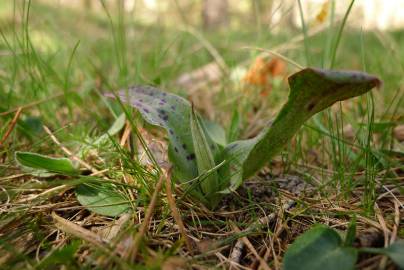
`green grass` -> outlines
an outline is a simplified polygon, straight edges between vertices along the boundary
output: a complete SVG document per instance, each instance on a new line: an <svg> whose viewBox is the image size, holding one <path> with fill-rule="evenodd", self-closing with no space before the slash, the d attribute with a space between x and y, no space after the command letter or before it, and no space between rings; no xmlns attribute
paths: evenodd
<svg viewBox="0 0 404 270"><path fill-rule="evenodd" d="M325 223L344 231L351 216L358 215L358 236L381 222L373 210L376 202L390 230L394 227L394 202L403 204L403 147L393 135L392 129L404 122L404 64L404 31L377 33L345 28L339 32L341 23L330 17L329 29L310 37L310 26L304 29L306 37L296 48L283 51L283 55L303 66L309 62L312 66L362 70L379 76L384 82L383 88L363 97L337 104L306 124L290 145L257 176L248 181L237 194L230 194L216 213L212 213L183 196L178 188L174 190L176 201L188 234L197 248L192 256L186 249L171 214L164 191L160 194L148 232L143 239L138 257L134 261L124 256L143 219L161 172L159 166L141 164L138 153L151 146L153 139L162 144L166 144L162 133L144 124L136 113L104 98L101 93L135 84L152 84L188 97L187 89L179 89L174 82L180 74L193 70L215 60L199 38L181 28L159 23L148 25L128 16L121 8L107 7L96 13L44 4L38 1L1 1L0 9L0 139L5 137L19 106L23 109L13 130L0 149L0 269L48 268L64 265L69 269L124 269L136 266L143 269L159 268L174 258L180 263L196 266L229 268L228 261L219 267L220 261L229 256L237 238L247 234L260 256L265 256L268 246L273 245L280 262L287 245L314 222ZM58 230L51 216L52 211L101 236L112 224L115 219L92 214L77 202L73 190L77 184L91 180L88 175L76 179L67 177L39 178L24 174L14 160L14 151L29 151L57 157L67 156L59 144L55 144L41 125L47 126L62 144L76 155L84 145L93 148L85 161L98 170L108 170L98 180L113 181L131 204L132 212L113 239L102 244L112 253L108 254L81 235ZM225 30L205 33L196 27L199 34L215 48L231 70L245 61L252 62L259 52L244 47L259 47L266 49L287 44L290 39L303 33L299 30L287 29L279 33L271 32L258 20ZM215 119L228 128L233 112L239 109L242 134L249 134L247 128L260 128L275 114L287 97L287 85L283 82L270 93L263 108L261 97L238 91L226 76L220 83L219 90L207 101L215 110ZM126 112L130 120L130 138L124 146L119 145L122 132L104 145L93 147L94 140L104 134L121 112ZM278 215L277 221L251 231L244 231L262 216L279 212L282 202L291 198L298 202L294 209ZM279 182L288 175L298 176L302 183L310 183L307 193L294 194ZM257 264L256 258L247 250L240 263L247 267ZM266 259L270 267L277 268L271 252ZM352 127L354 138L346 137L348 126ZM234 222L243 233L236 233L230 222ZM297 69L290 65L286 72L290 74ZM378 198L387 189L394 193ZM257 120L252 120L257 113L263 115ZM55 187L55 192L45 193ZM401 223L397 231L403 231Z"/></svg>

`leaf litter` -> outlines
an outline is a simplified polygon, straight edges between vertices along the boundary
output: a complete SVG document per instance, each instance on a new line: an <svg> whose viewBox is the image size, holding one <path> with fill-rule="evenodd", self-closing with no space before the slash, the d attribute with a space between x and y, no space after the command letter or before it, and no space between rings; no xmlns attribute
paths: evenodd
<svg viewBox="0 0 404 270"><path fill-rule="evenodd" d="M207 241L210 248L206 249L194 258L184 249L178 247L176 253L184 259L177 261L177 257L169 256L162 265L175 265L186 268L188 264L196 266L203 262L214 260L220 261L230 257L240 238L247 237L254 246L256 254L249 254L242 246L238 257L231 264L255 268L261 263L257 261L257 254L265 261L278 260L291 242L314 222L327 223L342 231L346 229L347 223L350 217L349 213L359 208L361 204L353 196L349 201L341 202L337 205L333 202L334 198L325 198L317 193L318 189L306 184L304 178L308 173L315 177L323 173L333 173L315 166L306 168L305 174L298 176L285 176L283 172L274 175L270 172L264 171L243 184L236 194L227 195L217 211L212 212L195 202L181 196L182 190L175 186L175 201L185 225L185 234L190 236L194 245ZM134 243L132 238L127 236L126 232L132 232L131 225L144 223L143 216L146 207L139 205L135 213L126 213L120 216L126 225L118 225L107 217L95 216L79 206L68 189L52 199L50 203L41 202L36 206L26 209L26 213L36 213L57 207L58 213L98 235L88 234L77 233L63 226L59 227L64 237L53 241L60 244L74 238L79 238L85 242L100 241L88 239L89 235L93 235L95 239L105 239L123 256ZM169 249L176 246L180 235L174 220L162 213L169 207L163 198L156 206L155 213L148 223L148 230L144 235L149 246L154 248ZM167 163L167 157L158 155L164 152L165 141L148 135L146 131L141 129L142 135L160 164ZM370 228L380 231L382 225L364 216L358 218L358 231L365 231ZM18 223L0 227L0 232L21 239L11 232ZM395 199L387 195L380 203L389 212ZM108 237L104 232L110 228L115 228L113 234L117 239L111 242L112 236ZM232 226L220 226L231 220L241 229L236 232ZM103 258L103 263L124 266L119 262ZM333 208L340 216L324 215L324 211L328 211ZM146 160L141 164L149 169L154 165L150 160ZM168 120L161 112L152 117L158 118L164 122ZM29 253L29 246L23 246L18 253ZM144 157L146 149L139 147L139 158ZM140 261L145 251L140 249L140 256L135 256L134 261ZM29 215L19 219L23 224L29 221ZM8 260L14 256L7 253L1 259ZM271 243L276 252L271 252L266 243ZM362 260L361 264L366 265L367 260L371 264L371 258ZM266 190L270 191L264 200L262 192ZM357 189L356 196L361 196L362 191ZM363 241L358 245L373 245ZM154 150L153 140L158 141ZM57 204L63 196L63 204ZM285 207L290 201L294 201L289 207ZM147 107L143 112L151 113ZM87 252L92 252L92 248L86 248ZM5 204L5 209L13 209ZM158 258L158 254L148 254ZM164 102L160 101L159 105L163 106ZM271 218L274 212L276 218ZM295 226L299 223L300 229ZM75 209L81 209L77 213ZM97 246L101 242L95 242ZM165 198L163 193L160 197Z"/></svg>

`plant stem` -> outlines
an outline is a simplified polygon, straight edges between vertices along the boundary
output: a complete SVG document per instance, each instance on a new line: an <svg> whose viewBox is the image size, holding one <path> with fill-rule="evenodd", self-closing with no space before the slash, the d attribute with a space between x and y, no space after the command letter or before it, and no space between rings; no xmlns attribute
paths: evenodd
<svg viewBox="0 0 404 270"><path fill-rule="evenodd" d="M301 107L295 104L294 100L287 102L283 107L271 127L264 133L262 138L253 148L248 158L250 160L245 163L248 167L243 168L244 173L244 177L250 176L258 170L269 160L275 155L279 153L286 143L290 141L303 124L312 115L301 112L303 111Z"/></svg>

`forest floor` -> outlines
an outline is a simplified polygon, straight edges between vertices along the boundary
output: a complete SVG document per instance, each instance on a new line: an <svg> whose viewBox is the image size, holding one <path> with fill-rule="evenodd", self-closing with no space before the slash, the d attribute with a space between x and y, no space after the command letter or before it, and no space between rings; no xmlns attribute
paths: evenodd
<svg viewBox="0 0 404 270"><path fill-rule="evenodd" d="M358 247L382 247L404 237L404 144L404 32L361 31L345 28L340 40L337 36L340 22L320 30L308 29L306 39L300 29L273 33L264 28L256 29L254 24L208 33L189 28L178 29L160 24L144 25L128 19L115 20L116 16L53 7L36 2L30 5L17 5L13 13L12 1L3 1L0 6L0 269L7 269L250 269L281 269L285 251L296 238L315 224L326 224L343 236L352 220L356 220L356 234L354 245ZM288 97L287 77L302 66L332 67L338 69L361 70L377 75L383 82L383 87L361 97L339 103L308 121L285 149L257 174L244 182L238 190L226 196L213 212L188 196L181 196L184 191L175 184L171 194L166 185L167 172L148 160L140 142L143 141L158 162L168 162L166 133L144 123L134 110L130 112L133 117L111 136L106 132L123 112L122 106L102 96L106 92L138 84L154 85L192 101L198 111L208 119L217 121L236 138L249 138L257 134L276 113ZM18 164L15 157L17 151L37 153L48 156L69 158L80 170L80 175L69 176L37 174ZM123 198L130 209L114 217L100 214L99 208L85 207L85 201L77 201L77 188L84 185L99 191L104 201L112 204L99 207L116 213L117 206L107 196ZM383 255L360 255L356 267L360 269L395 269L394 264ZM261 64L271 66L263 83L249 85L241 74L247 69L254 74ZM195 71L209 64L214 75L187 81ZM230 128L232 116L237 112L239 116L238 129ZM180 216L172 215L172 199ZM278 55L264 51L270 48Z"/></svg>

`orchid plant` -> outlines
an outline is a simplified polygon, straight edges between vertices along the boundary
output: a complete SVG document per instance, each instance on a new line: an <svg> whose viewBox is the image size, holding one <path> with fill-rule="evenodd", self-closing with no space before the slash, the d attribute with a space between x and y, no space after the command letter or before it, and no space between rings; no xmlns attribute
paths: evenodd
<svg viewBox="0 0 404 270"><path fill-rule="evenodd" d="M184 186L186 191L210 208L216 207L223 195L237 189L244 180L258 171L275 155L279 153L284 146L297 132L303 124L315 114L331 106L336 102L362 95L374 88L380 86L381 82L377 77L365 73L354 71L341 71L325 70L314 68L306 68L289 77L290 94L287 100L271 125L267 127L253 139L235 141L225 145L211 136L207 124L186 99L150 86L137 86L114 93L107 93L108 97L117 98L137 109L147 123L164 128L167 132L169 144L169 158L173 166L173 179Z"/></svg>

